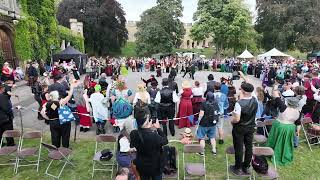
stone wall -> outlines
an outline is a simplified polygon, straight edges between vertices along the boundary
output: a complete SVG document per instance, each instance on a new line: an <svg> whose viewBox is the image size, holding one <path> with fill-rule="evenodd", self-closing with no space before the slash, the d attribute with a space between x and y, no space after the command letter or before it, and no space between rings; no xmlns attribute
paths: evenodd
<svg viewBox="0 0 320 180"><path fill-rule="evenodd" d="M202 41L196 42L198 41L193 41L191 37L190 36L190 32L192 27L192 23L185 23L184 26L186 33L183 39L183 41L180 48L185 49L190 49L195 48L202 49L200 48L210 47L212 43L212 38L208 38ZM126 25L126 27L128 31L128 42L135 42L136 39L134 35L137 31L136 21L128 21Z"/></svg>

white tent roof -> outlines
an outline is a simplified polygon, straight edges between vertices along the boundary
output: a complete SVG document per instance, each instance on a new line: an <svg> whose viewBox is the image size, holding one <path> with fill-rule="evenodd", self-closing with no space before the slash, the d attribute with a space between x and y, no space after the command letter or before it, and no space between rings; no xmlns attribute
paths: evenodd
<svg viewBox="0 0 320 180"><path fill-rule="evenodd" d="M245 50L242 54L238 56L238 58L245 59L251 59L255 57L247 50Z"/></svg>
<svg viewBox="0 0 320 180"><path fill-rule="evenodd" d="M275 48L273 48L273 49L263 54L257 56L262 58L267 57L290 57L290 55L288 55L282 52Z"/></svg>

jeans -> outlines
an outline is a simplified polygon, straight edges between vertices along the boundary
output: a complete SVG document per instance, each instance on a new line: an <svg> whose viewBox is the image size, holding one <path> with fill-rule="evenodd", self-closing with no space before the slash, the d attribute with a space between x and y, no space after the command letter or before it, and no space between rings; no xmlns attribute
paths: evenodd
<svg viewBox="0 0 320 180"><path fill-rule="evenodd" d="M232 130L233 142L234 147L235 151L235 166L237 169L244 168L248 168L250 165L253 153L252 151L253 147L253 138L254 128L248 127L234 126ZM245 157L243 162L243 160L243 144L245 147Z"/></svg>

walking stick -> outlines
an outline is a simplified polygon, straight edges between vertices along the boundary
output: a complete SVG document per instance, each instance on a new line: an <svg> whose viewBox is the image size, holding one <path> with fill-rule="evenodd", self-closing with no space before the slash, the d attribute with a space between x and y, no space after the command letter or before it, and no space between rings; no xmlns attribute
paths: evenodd
<svg viewBox="0 0 320 180"><path fill-rule="evenodd" d="M78 127L77 121L75 121L75 125L74 136L74 142L76 142L77 130L77 125Z"/></svg>
<svg viewBox="0 0 320 180"><path fill-rule="evenodd" d="M20 98L17 96L16 97L18 101L19 105L18 107L17 105L17 109L19 112L20 120L21 132L23 135L23 129L24 131L23 124L22 115L21 108L22 110Z"/></svg>

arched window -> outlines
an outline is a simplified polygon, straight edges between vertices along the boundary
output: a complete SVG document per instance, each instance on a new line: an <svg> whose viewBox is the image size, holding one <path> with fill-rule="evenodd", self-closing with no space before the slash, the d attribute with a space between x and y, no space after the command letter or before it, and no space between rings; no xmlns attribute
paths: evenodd
<svg viewBox="0 0 320 180"><path fill-rule="evenodd" d="M201 44L199 43L201 42L197 41L197 47Z"/></svg>
<svg viewBox="0 0 320 180"><path fill-rule="evenodd" d="M190 44L190 40L187 40L187 48L189 48Z"/></svg>
<svg viewBox="0 0 320 180"><path fill-rule="evenodd" d="M192 44L192 48L194 48L195 43L193 41Z"/></svg>
<svg viewBox="0 0 320 180"><path fill-rule="evenodd" d="M206 47L206 40L203 40L203 47Z"/></svg>

